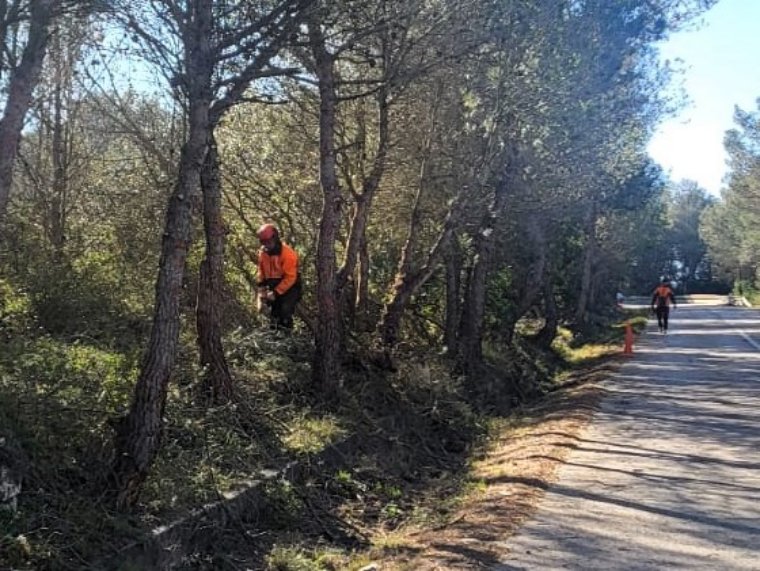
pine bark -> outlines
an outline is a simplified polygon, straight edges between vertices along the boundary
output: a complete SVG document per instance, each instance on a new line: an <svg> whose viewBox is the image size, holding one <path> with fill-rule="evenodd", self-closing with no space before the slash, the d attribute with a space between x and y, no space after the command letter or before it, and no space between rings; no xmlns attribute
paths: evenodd
<svg viewBox="0 0 760 571"><path fill-rule="evenodd" d="M140 491L161 445L163 417L170 375L175 362L180 330L180 304L185 265L192 237L192 208L200 187L200 179L210 135L209 110L211 99L210 83L213 64L210 51L212 0L197 0L194 6L193 31L186 35L185 58L188 86L188 137L180 153L179 175L170 198L162 241L152 329L149 344L134 391L129 413L118 425L115 436L115 456L111 475L117 496L116 505L122 509L132 506L138 499Z"/></svg>
<svg viewBox="0 0 760 571"><path fill-rule="evenodd" d="M163 238L152 329L148 348L134 392L129 412L118 428L115 440L115 457L113 472L117 493L117 504L121 509L134 505L161 443L163 417L169 380L176 356L180 325L180 302L186 257L191 241L191 199L196 191L205 142L198 141L196 136L191 135L191 140L183 146L179 179L171 197L166 219L166 230Z"/></svg>
<svg viewBox="0 0 760 571"><path fill-rule="evenodd" d="M309 23L310 44L315 63L320 100L319 129L320 183L323 200L316 252L316 293L317 317L315 325L315 350L312 371L314 383L328 393L336 391L340 385L343 330L341 310L341 301L338 296L338 282L335 244L339 225L342 200L337 176L335 142L335 130L337 99L335 84L334 58L326 49L319 22L314 15Z"/></svg>
<svg viewBox="0 0 760 571"><path fill-rule="evenodd" d="M222 303L224 291L224 269L225 227L223 222L221 206L222 199L219 171L219 157L216 142L212 133L209 138L209 145L200 179L203 196L203 207L204 229L206 243L205 256L200 268L196 313L197 341L199 348L200 363L204 370L204 389L211 402L218 403L228 402L232 398L233 390L233 382L225 356L222 341Z"/></svg>

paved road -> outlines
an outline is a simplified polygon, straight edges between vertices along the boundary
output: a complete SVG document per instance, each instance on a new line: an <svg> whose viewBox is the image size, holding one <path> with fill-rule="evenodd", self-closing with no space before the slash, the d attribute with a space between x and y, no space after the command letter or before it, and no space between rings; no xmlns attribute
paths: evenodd
<svg viewBox="0 0 760 571"><path fill-rule="evenodd" d="M512 555L493 570L651 570L674 569L760 570L760 311L726 307L681 306L674 312L669 335L660 335L653 324L636 348L636 355L608 385L609 394L591 425L579 436L578 445L560 471L558 483L547 492L535 517L506 543Z"/></svg>

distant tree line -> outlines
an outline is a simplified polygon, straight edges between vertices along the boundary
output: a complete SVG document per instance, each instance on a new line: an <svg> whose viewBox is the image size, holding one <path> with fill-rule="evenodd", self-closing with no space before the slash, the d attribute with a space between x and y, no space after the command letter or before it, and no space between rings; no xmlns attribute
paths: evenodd
<svg viewBox="0 0 760 571"><path fill-rule="evenodd" d="M758 247L760 238L760 147L760 100L757 100L755 109L748 111L737 108L734 116L735 128L727 132L724 141L725 148L729 157L729 173L721 199L707 208L701 217L700 231L707 246L709 257L716 271L725 280L733 284L737 293L754 297L760 288Z"/></svg>

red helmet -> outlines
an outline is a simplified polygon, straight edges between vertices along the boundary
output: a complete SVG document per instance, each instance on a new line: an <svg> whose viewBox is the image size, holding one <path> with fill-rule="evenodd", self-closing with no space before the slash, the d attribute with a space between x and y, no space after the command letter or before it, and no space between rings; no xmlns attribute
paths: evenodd
<svg viewBox="0 0 760 571"><path fill-rule="evenodd" d="M268 223L261 226L257 232L257 235L260 241L267 241L277 236L278 234L278 229L272 224Z"/></svg>

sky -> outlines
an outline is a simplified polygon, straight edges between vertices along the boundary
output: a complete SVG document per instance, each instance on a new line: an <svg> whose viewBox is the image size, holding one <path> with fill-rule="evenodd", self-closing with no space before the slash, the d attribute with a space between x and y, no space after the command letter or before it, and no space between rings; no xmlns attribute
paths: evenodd
<svg viewBox="0 0 760 571"><path fill-rule="evenodd" d="M649 145L649 153L670 175L673 180L687 179L694 180L712 194L718 196L726 171L726 156L723 146L724 132L734 127L733 114L736 105L746 110L755 109L755 102L760 95L760 0L718 0L717 4L702 16L702 22L696 29L679 31L660 45L661 57L672 61L680 58L684 74L675 81L681 84L689 99L687 106L676 116L663 122L656 131Z"/></svg>

